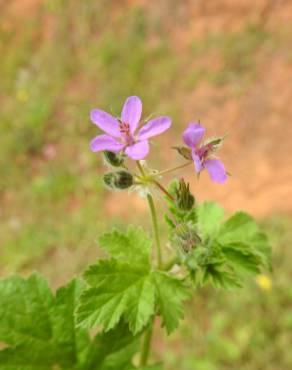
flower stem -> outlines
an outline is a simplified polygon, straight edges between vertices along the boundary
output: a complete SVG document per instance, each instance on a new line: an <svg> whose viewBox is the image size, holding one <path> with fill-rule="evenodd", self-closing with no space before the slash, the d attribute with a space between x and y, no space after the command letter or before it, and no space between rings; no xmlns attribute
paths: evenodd
<svg viewBox="0 0 292 370"><path fill-rule="evenodd" d="M147 198L150 210L152 222L152 227L156 245L157 255L157 261L158 269L160 269L162 265L162 258L160 241L158 227L157 216L155 207L152 195L149 193L148 195L147 193ZM137 161L136 162L137 166L143 178L145 178L146 177L145 172L139 160Z"/></svg>
<svg viewBox="0 0 292 370"><path fill-rule="evenodd" d="M155 240L157 252L157 260L158 268L160 269L162 264L162 260L161 249L159 234L158 227L157 216L155 207L154 203L153 198L150 193L149 195L148 193L147 198L150 210L152 220L152 224L153 232Z"/></svg>
<svg viewBox="0 0 292 370"><path fill-rule="evenodd" d="M169 199L174 200L174 197L161 185L158 181L154 180L153 179L153 183L155 183L155 184Z"/></svg>
<svg viewBox="0 0 292 370"><path fill-rule="evenodd" d="M140 162L141 161L136 161L137 166L143 177L145 177L145 173L143 168Z"/></svg>
<svg viewBox="0 0 292 370"><path fill-rule="evenodd" d="M177 166L173 168L168 169L161 171L156 174L157 176L162 175L178 170L187 166L191 164L192 163L194 162L190 161L188 162L187 162L181 165Z"/></svg>
<svg viewBox="0 0 292 370"><path fill-rule="evenodd" d="M153 198L150 193L149 195L148 193L147 198L150 210L152 222L152 226L156 245L157 253L157 260L158 268L161 268L162 264L161 248L158 227L157 216ZM153 329L154 320L153 320L144 335L141 348L140 361L140 367L147 365L151 344ZM140 162L136 161L138 169L143 177L145 178L145 173L143 168Z"/></svg>
<svg viewBox="0 0 292 370"><path fill-rule="evenodd" d="M152 335L153 331L153 327L154 321L152 321L149 327L146 331L143 338L141 350L140 359L140 366L143 367L148 364L147 363L148 359L150 350Z"/></svg>

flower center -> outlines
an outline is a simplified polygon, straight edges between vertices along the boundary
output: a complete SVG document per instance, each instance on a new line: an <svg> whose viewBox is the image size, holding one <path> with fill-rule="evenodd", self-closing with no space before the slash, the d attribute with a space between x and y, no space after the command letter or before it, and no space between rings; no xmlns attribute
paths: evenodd
<svg viewBox="0 0 292 370"><path fill-rule="evenodd" d="M203 146L197 150L197 154L200 158L201 160L205 160L208 156L212 150L213 148L211 144L208 144Z"/></svg>
<svg viewBox="0 0 292 370"><path fill-rule="evenodd" d="M125 122L119 121L119 129L122 136L122 137L127 145L130 145L134 143L134 139L130 131L130 126L129 124Z"/></svg>

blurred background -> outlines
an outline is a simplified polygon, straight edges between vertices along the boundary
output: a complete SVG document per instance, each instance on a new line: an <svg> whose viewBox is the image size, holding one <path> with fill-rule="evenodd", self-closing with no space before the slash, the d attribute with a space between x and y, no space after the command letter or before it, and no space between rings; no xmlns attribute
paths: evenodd
<svg viewBox="0 0 292 370"><path fill-rule="evenodd" d="M273 274L260 275L239 292L225 293L208 289L198 291L194 301L188 304L186 317L179 332L166 339L158 328L155 340L155 358L165 360L167 370L287 370L292 369L292 264L292 165L292 0L162 0L158 1L134 0L0 0L0 277L16 271L26 275L34 270L42 271L54 287L66 281L99 256L97 236L111 224L142 223L148 228L146 203L135 194L109 192L102 187L101 175L104 170L100 156L89 151L88 143L99 132L89 121L89 110L98 107L118 115L126 97L135 94L143 99L144 118L153 113L173 116L172 130L155 140L156 149L149 158L152 167L160 169L182 162L169 147L180 144L181 131L189 121L199 119L206 126L210 136L229 134L220 154L232 176L225 186L213 184L205 173L197 183L191 168L181 172L191 183L198 201L209 199L221 202L228 213L242 208L256 217L268 233L273 247Z"/></svg>

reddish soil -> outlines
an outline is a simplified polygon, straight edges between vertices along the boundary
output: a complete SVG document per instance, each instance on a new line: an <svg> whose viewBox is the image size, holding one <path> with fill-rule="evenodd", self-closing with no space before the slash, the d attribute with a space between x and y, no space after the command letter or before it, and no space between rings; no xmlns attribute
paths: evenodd
<svg viewBox="0 0 292 370"><path fill-rule="evenodd" d="M199 200L210 199L220 201L230 211L243 208L255 215L260 217L274 213L292 212L292 167L291 162L292 150L292 66L291 41L285 46L256 61L258 65L256 80L241 94L234 93L235 86L215 86L204 81L185 96L175 97L177 102L182 104L185 122L200 118L211 134L230 133L221 154L231 175L227 185L221 186L211 183L205 173L199 182L195 182L191 167L188 170L194 191ZM177 52L183 53L193 38L201 39L208 32L229 32L241 30L247 23L262 22L270 33L282 27L287 27L292 21L292 0L209 0L176 2L172 0L162 0L153 7L147 0L127 0L116 5L121 8L139 4L143 6L163 23L170 34ZM142 213L145 208L144 202L135 195L130 195L124 202L115 194L108 197L106 204L110 215L120 217L133 217L127 213L129 200L135 212ZM11 15L15 17L34 12L43 1L38 0L15 0L9 2ZM215 66L218 60L215 59L205 62ZM165 158L165 163L170 163L170 158ZM8 7L7 2L2 5ZM170 145L170 141L163 143Z"/></svg>
<svg viewBox="0 0 292 370"><path fill-rule="evenodd" d="M199 200L210 199L220 201L229 212L240 208L244 209L259 217L280 213L291 213L292 209L292 99L292 68L291 57L286 57L291 47L287 45L261 59L261 55L256 62L258 66L256 79L243 94L234 94L234 86L214 86L209 83L203 82L188 95L177 97L184 109L186 122L199 118L203 121L211 134L229 133L221 155L229 171L232 175L226 185L220 186L211 183L207 174L202 175L199 182L195 181L191 168L188 169L194 192ZM262 0L211 0L195 2L187 1L176 9L176 18L171 22L170 18L173 11L169 5L172 1L161 1L160 14L163 20L172 24L169 28L178 51L182 53L192 39L202 37L209 32L227 32L238 31L248 23L262 22L269 33L273 33L278 27L285 27L292 24L292 1ZM111 215L127 215L127 208L116 195L112 195L107 203ZM131 195L131 204L139 211L145 207L143 202ZM147 1L137 1L131 0L130 4L139 3L152 8ZM214 66L218 62L214 59L210 63ZM165 162L170 162L168 157Z"/></svg>

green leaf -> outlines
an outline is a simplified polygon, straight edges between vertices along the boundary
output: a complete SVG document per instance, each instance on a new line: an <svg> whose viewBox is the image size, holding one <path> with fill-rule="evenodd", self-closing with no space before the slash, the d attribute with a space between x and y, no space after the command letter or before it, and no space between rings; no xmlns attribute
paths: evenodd
<svg viewBox="0 0 292 370"><path fill-rule="evenodd" d="M120 323L116 328L105 333L101 333L96 336L92 343L82 370L127 370L132 368L131 360L133 356L138 349L138 337L131 335L127 325Z"/></svg>
<svg viewBox="0 0 292 370"><path fill-rule="evenodd" d="M255 259L257 256L259 263L269 268L270 264L271 250L266 235L262 233L253 218L247 214L242 212L237 212L226 221L221 227L217 240L221 245L226 247L228 246L240 252L245 256L253 254Z"/></svg>
<svg viewBox="0 0 292 370"><path fill-rule="evenodd" d="M64 288L58 291L56 299L51 293L44 279L37 275L33 275L27 280L15 276L0 282L0 340L6 344L11 346L0 352L0 369L35 369L51 368L55 363L63 367L69 367L78 361L78 355L75 349L82 346L85 333L81 330L75 331L73 313L76 301L80 293L80 283L74 281Z"/></svg>
<svg viewBox="0 0 292 370"><path fill-rule="evenodd" d="M151 239L148 236L143 230L142 228L131 225L128 228L126 233L123 233L117 230L113 230L112 232L102 235L99 239L100 246L109 253L112 257L130 262L139 262L145 264L149 264L149 260L152 243Z"/></svg>
<svg viewBox="0 0 292 370"><path fill-rule="evenodd" d="M220 233L217 240L223 244L226 244L240 242L244 242L253 241L254 237L258 232L258 225L254 222L253 218L245 213L241 212L238 212L233 215L222 225L220 229Z"/></svg>
<svg viewBox="0 0 292 370"><path fill-rule="evenodd" d="M102 260L96 265L91 266L85 273L84 278L90 286L81 297L80 301L81 303L77 311L77 323L83 327L89 328L99 325L103 325L105 331L114 327L123 317L129 325L130 329L134 334L140 331L148 322L154 312L155 288L151 281L148 267L137 266L129 263L112 259L113 260Z"/></svg>
<svg viewBox="0 0 292 370"><path fill-rule="evenodd" d="M232 245L232 247L223 248L223 253L224 253L228 260L235 264L238 268L241 268L250 272L256 274L260 272L260 268L261 262L260 258L256 255L252 253L251 253L247 250L245 245L241 245L241 248L238 244L236 245Z"/></svg>
<svg viewBox="0 0 292 370"><path fill-rule="evenodd" d="M187 254L184 261L188 268L192 279L196 285L203 285L209 282L216 287L220 287L227 288L241 285L241 281L246 273L258 274L262 268L270 267L270 248L266 236L259 230L258 226L252 217L242 212L237 212L222 224L223 213L222 209L212 203L205 203L198 207L197 213L198 217L198 233L201 238L201 243L192 250L191 253Z"/></svg>
<svg viewBox="0 0 292 370"><path fill-rule="evenodd" d="M153 278L156 288L156 292L158 308L159 312L162 317L162 326L166 328L167 332L170 333L177 328L180 319L183 318L184 309L183 308L183 301L190 298L190 292L183 281L178 279L174 277L169 274L163 272L155 271L153 274Z"/></svg>
<svg viewBox="0 0 292 370"><path fill-rule="evenodd" d="M33 275L26 281L17 275L0 281L0 295L1 299L0 312L0 341L13 345L16 345L26 340L31 340L33 341L37 339L45 341L51 339L51 325L49 325L49 311L53 303L53 297L45 280L37 275Z"/></svg>
<svg viewBox="0 0 292 370"><path fill-rule="evenodd" d="M220 225L224 215L224 210L219 206L215 203L209 202L204 202L197 207L198 226L199 234L204 242L210 239L214 239L219 231Z"/></svg>
<svg viewBox="0 0 292 370"><path fill-rule="evenodd" d="M0 370L53 370L57 369L72 370L126 370L131 367L131 360L137 348L137 338L130 333L127 325L121 324L107 333L99 334L91 341L88 333L74 325L74 313L83 285L78 281L74 280L66 286L59 289L54 297L45 281L41 276L34 274L26 280L18 276L14 276L0 281L0 342L6 346L0 352Z"/></svg>
<svg viewBox="0 0 292 370"><path fill-rule="evenodd" d="M238 278L234 273L230 271L220 270L220 268L215 266L216 265L208 265L204 272L203 279L205 283L210 281L216 289L217 288L225 288L225 289L237 287L242 287Z"/></svg>

